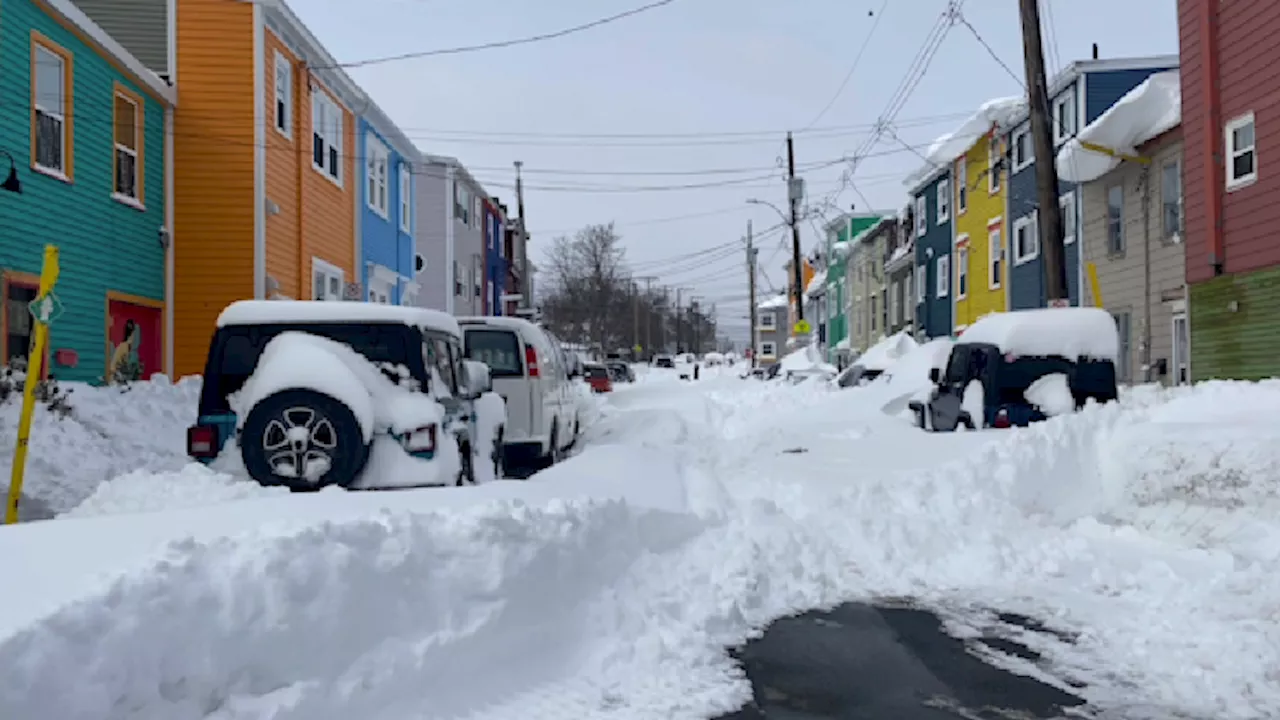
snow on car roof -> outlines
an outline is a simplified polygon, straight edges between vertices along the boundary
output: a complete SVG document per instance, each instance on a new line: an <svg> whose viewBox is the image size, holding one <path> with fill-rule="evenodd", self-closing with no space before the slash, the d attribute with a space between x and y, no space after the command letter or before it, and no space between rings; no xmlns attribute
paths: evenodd
<svg viewBox="0 0 1280 720"><path fill-rule="evenodd" d="M359 302L342 302L298 300L241 300L233 303L223 310L216 322L218 327L241 325L341 322L372 322L397 323L449 333L460 338L461 332L458 324L452 315L430 309Z"/></svg>
<svg viewBox="0 0 1280 720"><path fill-rule="evenodd" d="M1041 356L1056 355L1071 359L1089 358L1116 361L1119 354L1119 340L1115 320L1106 310L1092 307L1070 307L1064 308L1034 309L995 313L985 316L965 329L958 339L959 343L985 343L996 345L1003 352L1018 355Z"/></svg>

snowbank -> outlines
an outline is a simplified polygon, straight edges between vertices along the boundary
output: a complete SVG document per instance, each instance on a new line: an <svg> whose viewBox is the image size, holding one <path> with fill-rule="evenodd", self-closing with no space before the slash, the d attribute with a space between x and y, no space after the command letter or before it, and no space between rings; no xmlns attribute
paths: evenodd
<svg viewBox="0 0 1280 720"><path fill-rule="evenodd" d="M1114 319L1105 309L1090 307L1032 309L993 313L984 316L964 330L959 341L969 343L985 343L997 346L1002 352L1016 355L1037 356L1057 355L1069 359L1091 358L1116 361L1119 353L1119 338Z"/></svg>
<svg viewBox="0 0 1280 720"><path fill-rule="evenodd" d="M1153 74L1119 100L1062 147L1057 154L1057 165L1061 178L1071 182L1087 182L1095 180L1119 166L1121 160L1112 155L1088 149L1082 143L1099 145L1120 154L1138 155L1137 147L1179 125L1181 121L1181 102L1180 71L1172 70Z"/></svg>
<svg viewBox="0 0 1280 720"><path fill-rule="evenodd" d="M904 185L913 188L938 169L962 155L994 126L1004 127L1027 109L1026 100L1022 97L995 98L982 104L977 111L958 128L935 139L925 154L926 164L904 180Z"/></svg>
<svg viewBox="0 0 1280 720"><path fill-rule="evenodd" d="M855 389L867 397L866 403L873 404L878 412L896 416L906 412L909 401L922 398L932 389L933 384L929 376L932 368L945 366L954 342L947 338L940 338L919 345L905 354L889 367L883 373L864 388Z"/></svg>
<svg viewBox="0 0 1280 720"><path fill-rule="evenodd" d="M855 364L871 370L885 371L891 367L901 358L917 348L919 344L906 332L899 332L880 341L863 353L855 360Z"/></svg>
<svg viewBox="0 0 1280 720"><path fill-rule="evenodd" d="M826 370L833 373L838 372L836 368L823 360L814 345L810 344L790 352L779 361L782 373L815 370Z"/></svg>

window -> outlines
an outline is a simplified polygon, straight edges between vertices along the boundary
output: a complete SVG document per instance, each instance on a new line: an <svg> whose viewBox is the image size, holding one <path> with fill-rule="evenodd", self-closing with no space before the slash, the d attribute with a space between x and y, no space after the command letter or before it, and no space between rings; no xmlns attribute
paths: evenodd
<svg viewBox="0 0 1280 720"><path fill-rule="evenodd" d="M760 353L762 357L768 358L772 358L776 356L776 343L771 341L765 341L760 343Z"/></svg>
<svg viewBox="0 0 1280 720"><path fill-rule="evenodd" d="M342 161L344 130L344 112L324 90L317 88L312 95L313 167L341 185L343 181L342 174Z"/></svg>
<svg viewBox="0 0 1280 720"><path fill-rule="evenodd" d="M1001 188L1001 175L1003 168L1003 153L1000 138L998 135L993 134L989 141L988 156L988 186L990 194L995 194L999 192Z"/></svg>
<svg viewBox="0 0 1280 720"><path fill-rule="evenodd" d="M371 303L386 304L391 304L390 299L390 288L383 284L377 284L377 286L371 286L368 292L368 301Z"/></svg>
<svg viewBox="0 0 1280 720"><path fill-rule="evenodd" d="M766 330L771 331L776 330L776 317L773 311L767 311L759 316L759 328L762 330Z"/></svg>
<svg viewBox="0 0 1280 720"><path fill-rule="evenodd" d="M472 257L472 271L473 295L478 298L482 296L483 286L483 264L481 255L475 253Z"/></svg>
<svg viewBox="0 0 1280 720"><path fill-rule="evenodd" d="M33 166L61 178L72 178L71 163L73 138L72 81L72 55L33 32L32 107Z"/></svg>
<svg viewBox="0 0 1280 720"><path fill-rule="evenodd" d="M313 258L313 299L323 301L341 301L343 297L344 273L342 269L318 258Z"/></svg>
<svg viewBox="0 0 1280 720"><path fill-rule="evenodd" d="M968 186L967 171L967 158L961 157L957 163L956 176L957 180L956 187L956 211L957 215L964 214L967 209L967 190Z"/></svg>
<svg viewBox="0 0 1280 720"><path fill-rule="evenodd" d="M411 215L412 181L410 169L408 163L401 163L399 171L400 229L406 233L411 233L412 222Z"/></svg>
<svg viewBox="0 0 1280 720"><path fill-rule="evenodd" d="M917 304L924 302L926 297L927 277L927 266L924 264L919 264L916 268L915 276L916 296L916 300Z"/></svg>
<svg viewBox="0 0 1280 720"><path fill-rule="evenodd" d="M388 166L389 162L389 149L372 133L367 133L366 138L366 202L368 207L383 218L389 218Z"/></svg>
<svg viewBox="0 0 1280 720"><path fill-rule="evenodd" d="M1229 190L1244 186L1256 181L1257 175L1255 125L1254 114L1251 112L1233 119L1226 124L1225 133L1227 162L1226 167L1226 185Z"/></svg>
<svg viewBox="0 0 1280 720"><path fill-rule="evenodd" d="M1107 226L1108 252L1114 254L1124 253L1125 249L1123 208L1124 202L1123 186L1114 184L1107 189Z"/></svg>
<svg viewBox="0 0 1280 720"><path fill-rule="evenodd" d="M1056 145L1075 135L1076 107L1074 89L1069 89L1053 103L1053 135Z"/></svg>
<svg viewBox="0 0 1280 720"><path fill-rule="evenodd" d="M453 263L453 272L454 294L456 296L460 296L464 295L464 276L463 276L460 263L455 260Z"/></svg>
<svg viewBox="0 0 1280 720"><path fill-rule="evenodd" d="M460 183L455 182L454 189L454 210L455 218L464 224L469 226L471 222L471 192Z"/></svg>
<svg viewBox="0 0 1280 720"><path fill-rule="evenodd" d="M950 256L944 255L936 259L936 296L940 298L948 297L950 280Z"/></svg>
<svg viewBox="0 0 1280 720"><path fill-rule="evenodd" d="M1131 330L1131 323L1130 312L1113 312L1113 317L1116 323L1119 339L1119 355L1116 369L1117 381L1121 383L1132 383L1130 358Z"/></svg>
<svg viewBox="0 0 1280 720"><path fill-rule="evenodd" d="M968 284L968 271L969 251L969 247L961 247L957 249L956 258L956 269L957 283L956 287L958 299L963 299L967 296ZM963 236L966 241L968 236Z"/></svg>
<svg viewBox="0 0 1280 720"><path fill-rule="evenodd" d="M890 302L889 313L890 323L896 324L900 322L901 312L900 286L897 280L891 282L890 287L889 304Z"/></svg>
<svg viewBox="0 0 1280 720"><path fill-rule="evenodd" d="M1014 172L1018 172L1031 164L1033 157L1029 128L1023 127L1013 132L1011 139L1011 152Z"/></svg>
<svg viewBox="0 0 1280 720"><path fill-rule="evenodd" d="M293 68L291 63L285 55L277 51L275 55L275 73L274 96L275 127L285 138L291 138L293 125L292 112L293 78Z"/></svg>
<svg viewBox="0 0 1280 720"><path fill-rule="evenodd" d="M989 289L997 289L1001 287L1003 275L1003 262L1004 252L1001 229L997 227L989 230Z"/></svg>
<svg viewBox="0 0 1280 720"><path fill-rule="evenodd" d="M1172 318L1172 362L1173 382L1177 385L1183 385L1190 382L1189 373L1189 329L1187 316L1185 312L1176 314Z"/></svg>
<svg viewBox="0 0 1280 720"><path fill-rule="evenodd" d="M940 226L949 219L950 192L950 184L948 180L944 179L938 183L936 194L937 206L937 222Z"/></svg>
<svg viewBox="0 0 1280 720"><path fill-rule="evenodd" d="M1063 238L1064 244L1070 244L1076 240L1077 234L1077 223L1076 206L1074 192L1070 192L1059 197L1059 202L1063 232Z"/></svg>
<svg viewBox="0 0 1280 720"><path fill-rule="evenodd" d="M114 142L113 155L114 176L113 197L127 202L140 204L142 200L142 188L144 105L142 98L118 85L114 91L113 108Z"/></svg>
<svg viewBox="0 0 1280 720"><path fill-rule="evenodd" d="M870 327L869 325L870 332L875 333L877 329L878 307L877 302L878 298L873 295L870 298Z"/></svg>
<svg viewBox="0 0 1280 720"><path fill-rule="evenodd" d="M1034 213L1016 220L1013 227L1014 255L1015 264L1022 264L1038 257L1039 249L1038 226L1037 217Z"/></svg>
<svg viewBox="0 0 1280 720"><path fill-rule="evenodd" d="M1161 169L1162 229L1164 239L1174 242L1179 241L1182 228L1183 206L1180 169L1180 162L1176 158L1165 161Z"/></svg>
<svg viewBox="0 0 1280 720"><path fill-rule="evenodd" d="M458 378L456 377L454 365L451 359L449 345L443 338L427 336L423 339L425 367L432 373L433 388L436 392L447 397L456 396L459 392ZM438 379L439 387L435 386Z"/></svg>
<svg viewBox="0 0 1280 720"><path fill-rule="evenodd" d="M922 195L916 198L915 216L916 232L918 236L922 236L926 233L927 227L927 205L925 197Z"/></svg>

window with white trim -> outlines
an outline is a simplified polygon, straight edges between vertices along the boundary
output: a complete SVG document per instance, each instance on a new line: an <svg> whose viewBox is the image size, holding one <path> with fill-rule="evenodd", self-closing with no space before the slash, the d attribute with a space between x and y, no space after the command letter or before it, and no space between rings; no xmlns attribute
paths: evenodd
<svg viewBox="0 0 1280 720"><path fill-rule="evenodd" d="M957 175L956 194L956 211L957 215L963 215L967 210L968 181L967 164L967 157L962 157L957 161L956 177Z"/></svg>
<svg viewBox="0 0 1280 720"><path fill-rule="evenodd" d="M774 312L770 310L765 312L759 316L759 329L771 331L776 330L776 316Z"/></svg>
<svg viewBox="0 0 1280 720"><path fill-rule="evenodd" d="M988 184L989 194L994 194L999 192L1001 188L1001 175L1003 168L1003 159L1001 141L1000 137L994 133L989 141L988 152Z"/></svg>
<svg viewBox="0 0 1280 720"><path fill-rule="evenodd" d="M776 356L777 348L776 343L772 341L764 341L760 343L760 355L764 358L772 358Z"/></svg>
<svg viewBox="0 0 1280 720"><path fill-rule="evenodd" d="M927 204L925 196L921 195L916 198L915 216L916 232L918 236L924 236L927 230Z"/></svg>
<svg viewBox="0 0 1280 720"><path fill-rule="evenodd" d="M113 197L127 201L141 201L140 182L139 173L142 155L142 125L143 111L141 98L117 89L114 95L113 117L114 123L114 174Z"/></svg>
<svg viewBox="0 0 1280 720"><path fill-rule="evenodd" d="M320 301L342 301L343 293L345 277L342 269L321 259L313 257L313 288L312 299Z"/></svg>
<svg viewBox="0 0 1280 720"><path fill-rule="evenodd" d="M1257 178L1256 133L1254 113L1250 112L1233 119L1226 124L1225 131L1226 153L1226 185L1228 189L1234 189L1254 182Z"/></svg>
<svg viewBox="0 0 1280 720"><path fill-rule="evenodd" d="M1012 235L1015 264L1021 264L1037 258L1039 251L1039 245L1037 215L1033 214L1019 218L1014 221Z"/></svg>
<svg viewBox="0 0 1280 720"><path fill-rule="evenodd" d="M399 197L400 229L406 233L411 233L412 223L411 213L412 185L412 178L409 164L401 162L399 170Z"/></svg>
<svg viewBox="0 0 1280 720"><path fill-rule="evenodd" d="M464 296L464 277L460 263L456 259L453 263L453 274L454 296Z"/></svg>
<svg viewBox="0 0 1280 720"><path fill-rule="evenodd" d="M483 287L483 262L480 254L473 254L471 263L472 265L472 282L473 296L477 298L482 297Z"/></svg>
<svg viewBox="0 0 1280 720"><path fill-rule="evenodd" d="M375 286L371 286L368 292L368 302L387 305L391 304L390 297L389 288L382 285Z"/></svg>
<svg viewBox="0 0 1280 720"><path fill-rule="evenodd" d="M32 53L35 66L32 70L34 128L34 165L60 175L67 172L67 156L69 149L68 119L66 112L71 87L68 57L36 40Z"/></svg>
<svg viewBox="0 0 1280 720"><path fill-rule="evenodd" d="M390 153L389 149L373 132L366 134L366 202L368 207L383 218L389 218L388 168Z"/></svg>
<svg viewBox="0 0 1280 720"><path fill-rule="evenodd" d="M939 298L944 298L948 296L950 288L950 255L944 255L936 259L936 296Z"/></svg>
<svg viewBox="0 0 1280 720"><path fill-rule="evenodd" d="M1076 207L1074 191L1059 196L1059 202L1063 232L1063 238L1064 244L1070 244L1076 241L1078 230Z"/></svg>
<svg viewBox="0 0 1280 720"><path fill-rule="evenodd" d="M968 271L969 251L969 247L961 247L957 249L956 258L957 290L957 298L960 299L967 297L968 284ZM963 239L967 240L969 236L965 235Z"/></svg>
<svg viewBox="0 0 1280 720"><path fill-rule="evenodd" d="M1075 93L1073 88L1069 88L1053 102L1053 134L1055 145L1061 143L1075 135L1076 111Z"/></svg>
<svg viewBox="0 0 1280 720"><path fill-rule="evenodd" d="M274 79L274 104L275 126L277 131L287 138L291 138L293 125L292 110L293 80L293 67L291 62L283 53L276 51L274 57L275 74Z"/></svg>
<svg viewBox="0 0 1280 720"><path fill-rule="evenodd" d="M470 226L471 222L471 199L472 195L468 189L460 183L455 182L454 187L454 216L466 226Z"/></svg>
<svg viewBox="0 0 1280 720"><path fill-rule="evenodd" d="M1004 249L1001 229L997 227L989 230L989 289L999 289L1002 285Z"/></svg>
<svg viewBox="0 0 1280 720"><path fill-rule="evenodd" d="M1031 144L1030 129L1024 126L1013 132L1011 136L1011 145L1010 152L1012 160L1012 171L1017 172L1029 166L1035 157Z"/></svg>
<svg viewBox="0 0 1280 720"><path fill-rule="evenodd" d="M1108 252L1112 254L1120 254L1124 252L1126 247L1124 228L1124 191L1122 185L1116 184L1107 188L1107 228Z"/></svg>
<svg viewBox="0 0 1280 720"><path fill-rule="evenodd" d="M1161 173L1162 233L1166 241L1178 242L1182 231L1183 207L1180 160L1176 157L1163 162Z"/></svg>
<svg viewBox="0 0 1280 720"><path fill-rule="evenodd" d="M334 100L323 90L317 87L312 95L313 167L341 185L343 181L342 172L342 162L345 118L342 110Z"/></svg>
<svg viewBox="0 0 1280 720"><path fill-rule="evenodd" d="M950 196L950 183L948 179L943 179L938 182L936 193L937 213L937 223L940 225L949 220Z"/></svg>
<svg viewBox="0 0 1280 720"><path fill-rule="evenodd" d="M924 263L916 266L915 276L916 298L917 304L923 303L926 299L927 285L927 267Z"/></svg>

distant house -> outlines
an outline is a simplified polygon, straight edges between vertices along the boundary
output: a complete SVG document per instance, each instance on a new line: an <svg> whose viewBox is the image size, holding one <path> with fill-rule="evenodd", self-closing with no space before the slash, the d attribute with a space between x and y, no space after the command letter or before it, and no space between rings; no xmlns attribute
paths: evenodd
<svg viewBox="0 0 1280 720"><path fill-rule="evenodd" d="M776 363L786 352L786 344L788 336L788 328L787 324L791 302L786 295L777 295L758 304L756 327L752 330L755 334L757 354L757 365L763 367Z"/></svg>
<svg viewBox="0 0 1280 720"><path fill-rule="evenodd" d="M414 183L417 201L415 231L416 253L422 256L425 267L421 282L422 288L415 300L416 305L464 316L485 314L486 226L486 203L491 201L484 189L456 158L424 154L420 172Z"/></svg>
<svg viewBox="0 0 1280 720"><path fill-rule="evenodd" d="M1101 305L1115 316L1122 346L1117 371L1120 382L1163 382L1176 385L1189 381L1189 355L1184 247L1179 72L1169 71L1150 76L1079 133L1078 142L1069 142L1059 154L1060 174L1079 185L1082 202L1081 222L1083 251L1096 270Z"/></svg>
<svg viewBox="0 0 1280 720"><path fill-rule="evenodd" d="M367 302L412 305L420 287L415 266L414 219L415 202L413 169L419 154L412 143L372 100L367 100L358 119L361 166L361 209L359 246L361 250L362 266L359 270Z"/></svg>
<svg viewBox="0 0 1280 720"><path fill-rule="evenodd" d="M884 263L888 302L888 313L886 334L893 334L905 330L913 330L915 318L915 293L914 288L915 266L915 238L912 211L909 205L907 211L893 222L892 229L886 240L886 253Z"/></svg>
<svg viewBox="0 0 1280 720"><path fill-rule="evenodd" d="M851 327L850 342L853 353L861 353L876 343L886 331L888 294L886 282L884 261L891 231L896 224L896 217L890 214L877 214L849 241L850 247L847 269L851 300L849 314Z"/></svg>
<svg viewBox="0 0 1280 720"><path fill-rule="evenodd" d="M915 299L916 334L919 339L951 336L953 322L951 290L952 216L951 168L949 164L935 170L916 182L912 190L916 264Z"/></svg>
<svg viewBox="0 0 1280 720"><path fill-rule="evenodd" d="M828 361L838 365L852 353L848 318L851 302L848 263L852 248L850 240L881 220L882 213L845 213L825 225L827 272L826 276L827 320L826 347Z"/></svg>

